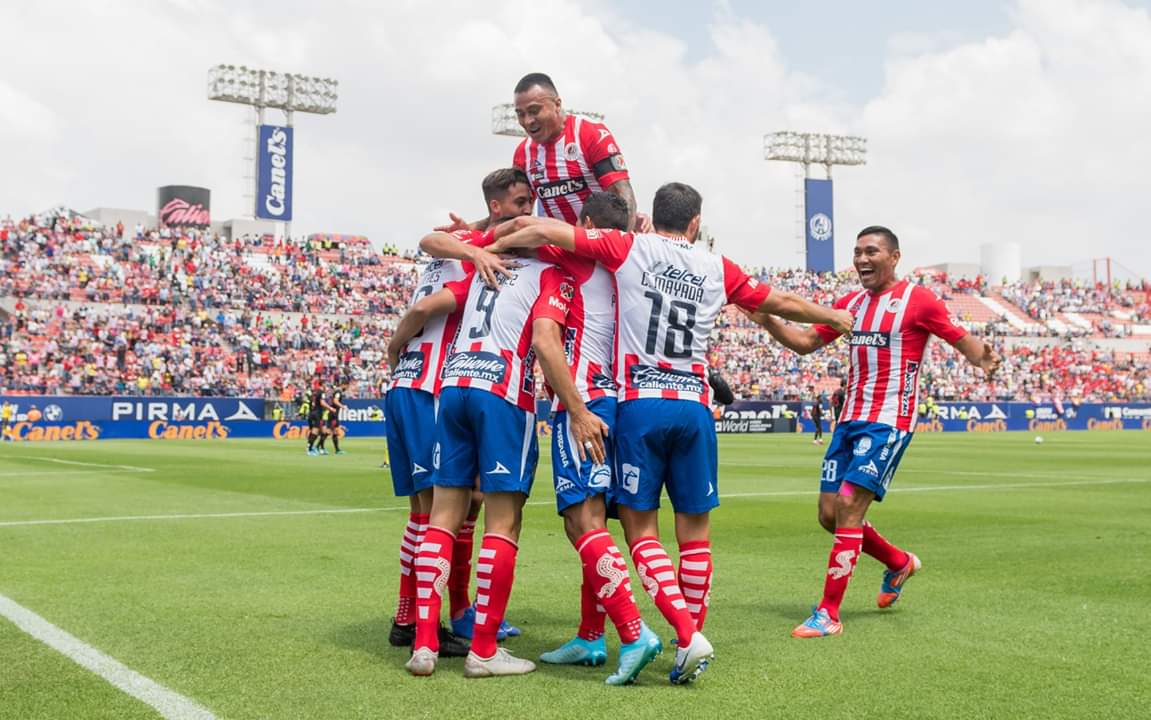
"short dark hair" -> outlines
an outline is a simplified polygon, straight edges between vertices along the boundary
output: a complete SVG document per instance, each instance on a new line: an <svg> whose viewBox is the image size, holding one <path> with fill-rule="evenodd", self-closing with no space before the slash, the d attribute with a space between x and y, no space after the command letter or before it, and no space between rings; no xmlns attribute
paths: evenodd
<svg viewBox="0 0 1151 720"><path fill-rule="evenodd" d="M584 203L579 219L581 223L589 217L597 228L606 229L627 230L629 226L629 208L627 202L619 195L609 192L593 192Z"/></svg>
<svg viewBox="0 0 1151 720"><path fill-rule="evenodd" d="M519 94L528 91L534 86L538 86L555 94L558 95L558 90L550 77L543 73L529 73L519 80L515 87L514 93Z"/></svg>
<svg viewBox="0 0 1151 720"><path fill-rule="evenodd" d="M482 189L486 206L492 199L502 199L514 184L530 184L526 173L518 168L502 168L489 173L482 182Z"/></svg>
<svg viewBox="0 0 1151 720"><path fill-rule="evenodd" d="M702 198L699 192L687 184L676 182L670 182L657 189L653 202L652 223L658 229L675 232L686 232L693 218L701 214Z"/></svg>
<svg viewBox="0 0 1151 720"><path fill-rule="evenodd" d="M879 235L885 239L889 245L891 249L899 250L899 241L896 235L889 229L883 226L873 225L865 228L857 234L857 240L862 237L868 235Z"/></svg>

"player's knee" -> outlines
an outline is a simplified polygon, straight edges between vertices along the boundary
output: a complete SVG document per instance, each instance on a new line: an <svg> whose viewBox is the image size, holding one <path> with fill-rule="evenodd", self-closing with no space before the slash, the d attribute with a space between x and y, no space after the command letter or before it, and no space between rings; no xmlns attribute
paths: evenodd
<svg viewBox="0 0 1151 720"><path fill-rule="evenodd" d="M837 516L835 507L819 507L818 520L822 528L829 532L833 533L836 528L836 522Z"/></svg>

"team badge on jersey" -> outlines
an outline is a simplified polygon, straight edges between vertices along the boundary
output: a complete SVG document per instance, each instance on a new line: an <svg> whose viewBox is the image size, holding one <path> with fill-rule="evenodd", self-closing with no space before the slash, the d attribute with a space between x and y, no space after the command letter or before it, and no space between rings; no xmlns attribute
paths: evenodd
<svg viewBox="0 0 1151 720"><path fill-rule="evenodd" d="M627 165L622 155L618 154L614 154L610 156L611 167L616 171L622 171L627 170Z"/></svg>
<svg viewBox="0 0 1151 720"><path fill-rule="evenodd" d="M578 145L574 142L571 142L566 145L564 149L564 156L566 160L573 161L577 160L580 154Z"/></svg>
<svg viewBox="0 0 1151 720"><path fill-rule="evenodd" d="M569 282L562 282L559 288L559 292L564 299L569 301L573 299L574 295L574 288Z"/></svg>

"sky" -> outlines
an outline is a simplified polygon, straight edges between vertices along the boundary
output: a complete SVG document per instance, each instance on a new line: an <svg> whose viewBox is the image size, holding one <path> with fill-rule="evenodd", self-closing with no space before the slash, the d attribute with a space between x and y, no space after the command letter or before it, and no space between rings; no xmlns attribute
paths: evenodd
<svg viewBox="0 0 1151 720"><path fill-rule="evenodd" d="M214 219L243 216L253 117L250 108L206 100L207 69L219 62L333 77L341 81L338 111L328 116L297 115L293 232L365 233L375 242L409 247L452 210L477 219L485 213L478 185L486 172L509 164L516 140L490 135L490 107L511 100L513 85L527 71L551 74L567 107L602 112L626 156L641 210L664 181L694 184L704 196L703 220L723 253L743 263L781 267L802 265L796 166L763 160L763 134L784 129L861 135L869 139L867 165L835 169L836 266L848 267L856 230L869 224L886 224L901 236L904 269L941 262L978 262L983 243L1020 243L1024 266L1062 264L1088 271L1090 258L1113 257L1118 276L1151 277L1147 210L1151 179L1151 2L1131 0L1027 0L961 3L879 2L642 2L638 0L538 0L534 2L256 2L207 0L48 2L0 4L0 215L20 215L62 204L81 211L98 206L154 210L155 187L171 183L210 187Z"/></svg>

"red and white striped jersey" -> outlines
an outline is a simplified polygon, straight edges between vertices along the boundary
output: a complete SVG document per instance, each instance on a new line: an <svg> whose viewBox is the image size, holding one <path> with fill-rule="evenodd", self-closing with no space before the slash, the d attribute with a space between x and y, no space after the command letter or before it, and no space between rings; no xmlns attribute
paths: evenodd
<svg viewBox="0 0 1151 720"><path fill-rule="evenodd" d="M546 215L573 224L577 223L584 201L594 192L605 190L618 181L629 179L626 164L614 137L604 125L570 113L566 117L563 131L553 142L539 143L527 138L520 143L513 156L513 165L527 173L530 184Z"/></svg>
<svg viewBox="0 0 1151 720"><path fill-rule="evenodd" d="M838 299L832 307L850 311L855 318L850 344L850 366L844 407L839 420L843 422L856 420L886 424L900 430L913 431L917 421L918 379L928 341L933 334L954 345L968 333L952 319L945 303L928 289L904 280L879 295L862 289ZM825 341L831 342L840 334L827 325L815 325L815 329Z"/></svg>
<svg viewBox="0 0 1151 720"><path fill-rule="evenodd" d="M512 278L501 277L499 289L489 288L477 273L471 281L455 343L444 365L442 387L472 387L486 390L529 412L535 412L534 352L532 348L533 322L539 318L548 318L564 326L575 291L575 281L559 267L533 259L524 259L512 264Z"/></svg>
<svg viewBox="0 0 1151 720"><path fill-rule="evenodd" d="M736 264L682 238L577 228L575 232L575 253L598 261L615 275L618 294L616 332L616 379L623 392L622 402L642 398L682 399L711 404L706 355L710 334L719 313L726 304L733 303L748 310L756 310L770 294L770 288L745 274Z"/></svg>
<svg viewBox="0 0 1151 720"><path fill-rule="evenodd" d="M538 248L538 259L555 264L572 276L576 283L576 290L564 330L565 352L575 385L582 399L586 402L603 397L616 397L617 391L614 368L617 290L614 275L593 260L550 246ZM563 409L557 398L557 409Z"/></svg>
<svg viewBox="0 0 1151 720"><path fill-rule="evenodd" d="M439 394L443 364L452 344L462 313L474 268L472 264L453 260L436 259L427 264L421 275L409 302L409 308L422 299L446 287L456 295L457 312L430 319L416 336L411 339L400 352L398 364L392 372L391 388L409 388ZM452 233L459 241L484 247L493 241L492 233L465 230Z"/></svg>

